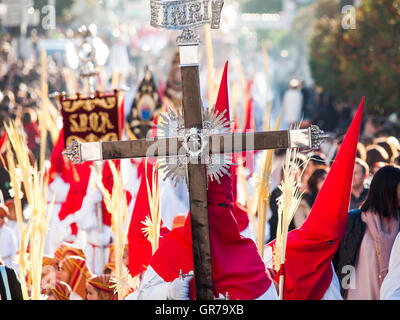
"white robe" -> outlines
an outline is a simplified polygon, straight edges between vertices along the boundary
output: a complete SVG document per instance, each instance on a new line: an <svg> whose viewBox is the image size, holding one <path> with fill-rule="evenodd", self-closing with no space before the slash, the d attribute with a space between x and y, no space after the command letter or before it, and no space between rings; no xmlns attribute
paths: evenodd
<svg viewBox="0 0 400 320"><path fill-rule="evenodd" d="M388 272L381 286L380 291L380 300L400 300L400 232L396 238L392 248L390 257L389 261Z"/></svg>
<svg viewBox="0 0 400 320"><path fill-rule="evenodd" d="M296 122L296 123L300 121L302 116L301 111L302 113L302 97L301 93L299 89L289 89L284 95L282 104L283 112L283 120L282 129L288 129L292 123Z"/></svg>
<svg viewBox="0 0 400 320"><path fill-rule="evenodd" d="M173 225L173 220L177 214L183 214L186 216L190 209L189 195L187 187L185 182L179 183L175 186L171 179L167 178L164 182L163 177L160 176L160 205L163 224L171 230Z"/></svg>
<svg viewBox="0 0 400 320"><path fill-rule="evenodd" d="M109 246L112 241L113 234L111 228L108 226L103 224L99 225L97 210L97 206L101 205L102 197L101 192L96 189L91 191L88 187L88 191L82 202L81 209L77 211L72 215L78 227L77 241L74 243L84 251L89 268L94 274L101 274L103 268L108 261L109 253Z"/></svg>
<svg viewBox="0 0 400 320"><path fill-rule="evenodd" d="M17 253L18 249L17 244L17 240L15 236L13 231L9 228L7 227L7 223L6 223L1 227L0 228L0 256L5 264L15 269L19 266L18 265L14 263Z"/></svg>
<svg viewBox="0 0 400 320"><path fill-rule="evenodd" d="M165 181L160 177L160 204L162 217L164 226L168 227L171 231L173 224L173 220L177 214L183 214L186 216L190 209L189 195L186 183L179 183L175 186L171 180L167 178ZM249 225L243 230L239 233L244 237L249 238L255 241L256 237L249 222ZM266 240L269 239L269 225L267 222L266 227L266 232L265 236Z"/></svg>
<svg viewBox="0 0 400 320"><path fill-rule="evenodd" d="M109 59L109 65L111 70L118 70L118 72L122 75L126 77L129 74L130 70L130 65L127 47L124 43L119 42L117 43L116 43L111 47Z"/></svg>
<svg viewBox="0 0 400 320"><path fill-rule="evenodd" d="M7 223L7 227L12 230L16 238L16 243L18 249L20 246L20 232L19 228L18 221L14 220L8 220Z"/></svg>
<svg viewBox="0 0 400 320"><path fill-rule="evenodd" d="M74 244L79 247L84 251L87 261L89 269L95 274L101 274L109 259L109 251L110 245L113 241L113 233L111 227L104 224L98 215L98 206L102 206L103 196L100 190L92 184L94 177L90 176L86 194L82 202L81 208L73 214L70 222L75 222L78 227L78 234ZM137 165L132 163L128 158L121 160L121 170L124 188L131 193L132 199L128 205L128 212L131 213L133 209L133 204L136 198L138 186L137 171ZM124 225L125 232L130 226Z"/></svg>
<svg viewBox="0 0 400 320"><path fill-rule="evenodd" d="M131 202L129 204L128 210L129 214L132 214L134 205L136 200L136 198L140 184L140 180L137 176L138 168L138 164L136 163L132 163L130 159L121 159L120 166L121 173L122 175L124 188L131 194L132 198Z"/></svg>
<svg viewBox="0 0 400 320"><path fill-rule="evenodd" d="M47 232L45 240L45 254L52 256L59 246L63 241L70 241L72 237L69 226L65 223L70 219L67 219L67 221L60 221L58 214L60 210L62 205L65 201L67 197L69 191L70 185L63 180L60 176L57 176L48 187L48 195L47 199L48 203L46 215L51 215ZM50 204L52 201L54 197L54 204L50 213Z"/></svg>
<svg viewBox="0 0 400 320"><path fill-rule="evenodd" d="M169 287L169 282L164 281L155 271L150 265L146 270L143 279L136 295L129 296L129 299L146 300L167 300ZM254 300L275 300L278 298L273 284L271 283L270 287L259 297Z"/></svg>

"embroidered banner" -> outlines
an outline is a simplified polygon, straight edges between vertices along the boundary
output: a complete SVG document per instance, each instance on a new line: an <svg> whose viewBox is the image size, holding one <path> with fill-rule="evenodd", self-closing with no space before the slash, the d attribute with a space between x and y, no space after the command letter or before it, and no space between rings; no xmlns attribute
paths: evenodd
<svg viewBox="0 0 400 320"><path fill-rule="evenodd" d="M93 97L81 97L78 95L74 98L66 98L63 96L60 97L60 105L61 103L64 131L64 138L65 146L68 147L74 139L83 142L107 141L120 140L120 125L118 102L118 91L113 93L102 95L98 93Z"/></svg>

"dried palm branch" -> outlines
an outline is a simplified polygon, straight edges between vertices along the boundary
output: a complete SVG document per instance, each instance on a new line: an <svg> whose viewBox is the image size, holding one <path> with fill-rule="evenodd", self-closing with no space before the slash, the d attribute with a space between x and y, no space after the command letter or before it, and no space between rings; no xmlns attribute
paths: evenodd
<svg viewBox="0 0 400 320"><path fill-rule="evenodd" d="M29 157L28 148L14 123L10 121L9 125L4 124L14 152L13 154L10 146L7 153L8 167L11 183L13 187L17 218L21 236L21 243L18 260L20 267L20 278L22 284L24 297L27 298L28 294L28 289L32 283L31 299L36 300L40 299L40 291L45 239L50 216L48 213L46 217L47 197L47 187L48 183L44 179L44 171L39 172L37 166L32 167ZM27 225L23 225L22 209L21 202L21 188L23 184L27 199L30 212ZM30 254L26 257L28 242L30 246ZM29 280L27 284L24 281L26 274L29 274ZM14 162L14 153L17 160L17 164Z"/></svg>
<svg viewBox="0 0 400 320"><path fill-rule="evenodd" d="M118 300L123 300L128 294L131 289L137 289L137 277L132 278L128 271L127 267L123 263L123 255L127 237L127 233L130 222L128 211L128 206L126 200L126 191L124 188L122 176L121 172L117 169L113 161L108 161L113 177L113 185L111 195L102 183L100 174L95 174L95 181L102 193L107 210L111 213L111 226L114 238L115 277L112 279L114 283L114 288L118 295Z"/></svg>
<svg viewBox="0 0 400 320"><path fill-rule="evenodd" d="M277 198L278 208L278 220L276 240L273 252L273 267L280 273L279 284L279 298L283 300L284 270L286 247L289 225L293 218L299 206L303 193L300 192L300 179L299 174L300 170L299 163L296 156L298 151L297 149L288 149L286 152L286 159L283 165L283 178L278 188L282 191L281 196Z"/></svg>
<svg viewBox="0 0 400 320"><path fill-rule="evenodd" d="M54 196L49 208L48 212L46 215L47 201L47 183L44 177L44 172L38 172L36 165L33 172L33 194L35 195L30 218L29 217L30 233L30 253L29 255L31 263L31 271L32 287L31 300L40 300L40 298L42 271L42 264L44 253L45 239L52 210L55 198Z"/></svg>
<svg viewBox="0 0 400 320"><path fill-rule="evenodd" d="M263 166L260 167L257 186L256 193L253 203L255 204L249 208L255 211L257 208L258 214L258 221L257 242L257 246L259 254L263 258L264 254L265 230L265 226L268 218L267 215L270 206L269 201L269 196L271 192L271 178L273 159L273 150L266 150L263 154ZM275 126L274 130L278 130L283 116L283 108ZM269 116L266 121L267 125L266 126L269 131L271 127L271 120L270 118L271 110L268 111Z"/></svg>
<svg viewBox="0 0 400 320"><path fill-rule="evenodd" d="M146 177L146 183L148 196L148 200L150 209L150 216L146 217L145 221L141 222L146 226L142 231L147 234L148 238L151 243L152 247L152 253L154 254L157 249L158 249L159 245L160 231L161 219L160 196L160 191L159 187L158 182L157 168L158 162L153 166L152 179L151 184L152 188L150 188L149 182ZM145 175L147 178L147 160L146 158Z"/></svg>
<svg viewBox="0 0 400 320"><path fill-rule="evenodd" d="M19 128L11 121L10 121L8 126L6 123L4 124L13 150L17 160L17 167L20 171L23 185L26 186L32 186L32 166L30 162L29 156L29 149L26 144L23 140L23 129ZM32 189L25 189L25 195L28 203L30 206L33 202L33 194Z"/></svg>

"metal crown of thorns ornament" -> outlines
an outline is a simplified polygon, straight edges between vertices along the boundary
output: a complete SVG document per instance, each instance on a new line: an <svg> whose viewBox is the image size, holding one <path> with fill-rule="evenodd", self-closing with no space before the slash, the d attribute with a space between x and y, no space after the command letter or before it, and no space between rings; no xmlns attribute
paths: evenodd
<svg viewBox="0 0 400 320"><path fill-rule="evenodd" d="M160 122L156 126L158 129L157 133L159 137L177 137L180 142L184 152L179 154L167 157L159 157L160 166L158 168L163 170L165 174L164 180L169 178L175 181L175 185L179 182L186 182L186 167L188 163L198 163L199 158L207 167L207 177L212 181L216 180L220 184L220 178L225 174L230 175L229 171L229 167L234 164L232 154L224 153L209 153L209 137L213 135L224 134L229 134L231 131L230 122L224 118L225 111L220 113L215 111L215 106L209 110L204 111L203 116L203 129L193 128L186 130L184 126L184 121L183 116L180 111L176 112L170 108L167 114L160 114Z"/></svg>

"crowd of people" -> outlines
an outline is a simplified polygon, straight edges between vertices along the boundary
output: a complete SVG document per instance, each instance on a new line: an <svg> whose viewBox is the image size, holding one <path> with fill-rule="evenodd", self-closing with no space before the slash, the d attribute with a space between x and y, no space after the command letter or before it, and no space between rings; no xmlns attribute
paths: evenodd
<svg viewBox="0 0 400 320"><path fill-rule="evenodd" d="M366 114L363 120L357 149L352 182L346 232L333 260L334 269L341 284L341 294L344 299L379 299L398 297L395 293L400 286L398 272L397 257L393 253L399 242L400 188L400 125L395 121ZM107 246L107 259L100 271L92 268L83 247L63 241L54 252L44 255L41 293L49 300L117 300L115 288L115 263L112 243ZM39 59L32 61L18 59L14 55L8 39L4 37L0 46L0 124L9 119L21 119L33 161L39 159L40 135L38 116L40 97L40 68ZM345 131L358 110L348 107L341 114L344 120L333 125L327 123L333 119L326 114L321 104L317 117L307 120L313 123L320 124L321 128L336 135L316 152L298 154L300 188L304 195L289 227L289 231L301 228L309 216L315 202L343 141ZM10 181L3 162L0 179L2 195L0 210L0 265L5 266L0 276L0 299L22 299L22 292L16 272L18 265L15 260L19 246L19 234L13 199L10 193ZM275 150L274 161L278 164L273 183L274 188L270 193L270 216L267 222L269 233L265 240L265 244L275 240L278 221L278 199L282 191L279 187L283 174L281 165L285 158L285 150ZM62 66L49 58L47 59L49 91L63 91L66 85ZM304 105L298 104L295 118L286 118L288 125L298 120ZM129 269L129 250L126 244L124 252L124 266ZM351 265L355 271L347 279L342 270ZM339 115L338 107L332 101L328 101L329 107L335 109L335 114ZM291 103L284 99L286 114L290 113ZM291 82L292 90L299 90L299 83ZM48 144L48 156L54 147L49 139ZM322 94L318 98L323 100L330 99ZM344 280L348 281L347 286L343 286Z"/></svg>
<svg viewBox="0 0 400 320"><path fill-rule="evenodd" d="M103 273L98 275L92 273L87 264L85 255L81 249L69 243L62 243L53 256L43 256L41 294L48 300L117 300L117 295L114 290L115 282L113 282L113 276L115 272L115 263L113 262L112 255L110 255L110 260L104 268ZM21 284L14 269L0 260L0 266L5 266L8 276L1 279L0 283L0 297L4 300L23 300ZM10 282L9 287L9 293L7 293L5 283L6 279Z"/></svg>

